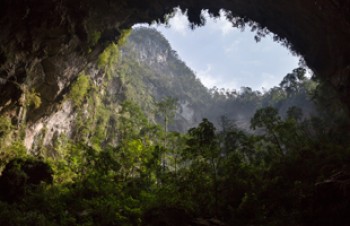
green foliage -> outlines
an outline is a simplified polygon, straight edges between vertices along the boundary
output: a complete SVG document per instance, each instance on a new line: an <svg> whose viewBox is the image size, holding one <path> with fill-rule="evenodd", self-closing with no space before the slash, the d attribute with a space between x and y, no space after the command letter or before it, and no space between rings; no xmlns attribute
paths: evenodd
<svg viewBox="0 0 350 226"><path fill-rule="evenodd" d="M161 101L157 102L156 105L158 109L159 114L161 114L165 121L171 121L175 116L177 105L177 98L167 97Z"/></svg>
<svg viewBox="0 0 350 226"><path fill-rule="evenodd" d="M97 44L101 37L101 32L97 31L92 32L89 36L89 45L93 47L94 46Z"/></svg>
<svg viewBox="0 0 350 226"><path fill-rule="evenodd" d="M272 107L265 107L267 108L262 108L257 110L255 114L251 120L251 126L253 129L260 128L262 127L267 129L269 131L273 130L273 129L280 120L280 117L278 113L277 109L276 109Z"/></svg>
<svg viewBox="0 0 350 226"><path fill-rule="evenodd" d="M6 153L13 155L12 157L22 157L26 156L27 152L27 150L22 141L19 140L11 142L11 144L5 148L2 149L8 152Z"/></svg>
<svg viewBox="0 0 350 226"><path fill-rule="evenodd" d="M294 69L292 73L287 74L283 79L280 84L280 87L283 88L286 92L288 96L294 95L292 94L295 93L299 92L300 86L301 83L306 80L305 73L306 75L306 69L302 68L296 68L298 69Z"/></svg>
<svg viewBox="0 0 350 226"><path fill-rule="evenodd" d="M9 160L15 157L22 157L26 155L27 151L23 144L22 140L20 139L16 139L14 135L14 132L15 128L12 124L10 120L10 118L4 116L0 116L0 170L7 164Z"/></svg>
<svg viewBox="0 0 350 226"><path fill-rule="evenodd" d="M158 109L157 114L164 119L164 129L165 133L164 147L167 147L167 139L168 125L173 122L176 112L177 105L177 101L175 98L167 97L161 101L156 103L157 111Z"/></svg>
<svg viewBox="0 0 350 226"><path fill-rule="evenodd" d="M123 45L126 41L131 31L132 30L123 30L121 35L118 40L118 43L111 43L99 56L97 64L100 69L104 69L107 73L111 73L111 72L117 64L119 59L120 52L119 51L119 46Z"/></svg>
<svg viewBox="0 0 350 226"><path fill-rule="evenodd" d="M188 150L189 152L193 152L194 155L200 155L206 158L207 158L213 155L217 155L217 144L218 146L217 138L215 132L216 129L213 124L206 119L202 119L204 120L199 124L197 128L191 128L188 132L188 133L190 137L188 141L187 140Z"/></svg>
<svg viewBox="0 0 350 226"><path fill-rule="evenodd" d="M73 102L75 106L81 106L83 102L84 101L90 87L90 81L89 76L88 76L84 74L80 74L75 82L72 84L71 89L69 95L69 97Z"/></svg>
<svg viewBox="0 0 350 226"><path fill-rule="evenodd" d="M12 128L13 127L9 118L4 116L0 116L0 139L4 138L11 132Z"/></svg>
<svg viewBox="0 0 350 226"><path fill-rule="evenodd" d="M303 115L302 109L301 109L297 107L293 106L289 108L287 112L287 117L291 119L297 120L298 121L302 119Z"/></svg>
<svg viewBox="0 0 350 226"><path fill-rule="evenodd" d="M128 226L153 225L190 225L194 218L217 218L229 225L347 225L350 204L348 200L350 154L348 129L350 124L346 114L329 87L304 78L304 69L296 69L284 79L281 85L263 93L244 86L240 92L214 88L209 92L201 86L189 69L179 62L175 53L170 53L168 60L174 79L164 75L161 67L156 70L127 54L118 62L116 57L119 53L118 46L114 45L105 51L100 57L102 67L108 75L103 82L93 81L86 75L81 75L73 85L69 96L77 110L72 138L62 134L56 137L52 147L43 147L38 139L37 146L53 154L44 156L46 160L28 158L22 141L4 143L14 133L10 118L0 117L1 163L3 170L0 179L0 225L124 225ZM176 113L176 106L182 104L181 99L191 106L203 106L201 114L213 106L227 115L220 118L221 130L217 130L214 123L206 118L185 134L168 131L167 124ZM257 131L239 129L238 122L231 119L238 112L251 120L251 128ZM319 110L313 117L305 106L309 102L309 94L313 94ZM162 37L154 32L150 34L141 29L142 36L130 37L147 43L146 35L155 39ZM165 124L164 128L155 123L156 113ZM125 49L134 48L127 43ZM170 43L162 42L167 49ZM179 103L173 98L167 96L179 98ZM212 113L211 118L218 116Z"/></svg>
<svg viewBox="0 0 350 226"><path fill-rule="evenodd" d="M29 108L29 106L33 106L35 109L40 107L42 103L41 99L40 94L36 93L34 89L30 90L26 90L25 94L26 100L26 104Z"/></svg>
<svg viewBox="0 0 350 226"><path fill-rule="evenodd" d="M119 122L120 138L121 140L137 138L139 135L142 129L144 129L148 126L147 124L147 120L144 114L140 108L139 106L138 106L134 103L130 101L124 101L121 105L122 108L120 114L120 124Z"/></svg>
<svg viewBox="0 0 350 226"><path fill-rule="evenodd" d="M88 133L97 140L90 145L68 142L61 138L61 158L49 161L54 173L52 185L41 183L32 186L28 181L28 174L21 164L10 163L3 176L17 179L6 180L17 189L7 189L22 195L20 200L11 194L12 205L1 201L0 222L7 225L16 224L29 225L33 222L44 225L142 225L162 219L162 222L183 222L190 222L194 216L216 217L230 225L286 225L300 225L317 224L331 216L330 224L342 225L340 219L346 219L347 202L341 190L334 189L330 194L323 190L322 186L331 186L333 178L346 168L350 160L350 154L348 134L344 132L330 129L325 133L324 129L333 125L324 118L301 119L302 111L295 107L289 108L287 118L280 117L277 110L271 107L259 109L251 121L255 128L266 128L267 132L256 135L248 134L240 130L227 118L222 118L223 130L218 132L213 123L205 119L196 127L190 129L186 135L169 133L167 137L167 147L162 146L162 133L148 122L140 107L129 101L124 101L118 117L118 129L125 132L116 147L105 145L97 139L107 139L94 122L95 131ZM104 127L111 121L102 119L112 117L105 113L107 106L96 111L96 118ZM325 196L332 195L341 206L327 206ZM91 107L103 106L101 98ZM324 203L315 209L315 202ZM338 214L330 212L335 207ZM92 94L89 98L98 98ZM169 215L168 210L176 215Z"/></svg>
<svg viewBox="0 0 350 226"><path fill-rule="evenodd" d="M102 69L113 66L115 64L118 62L119 52L118 44L112 43L100 54L98 61L98 67Z"/></svg>
<svg viewBox="0 0 350 226"><path fill-rule="evenodd" d="M120 46L124 45L127 41L132 31L132 29L126 29L122 30L121 34L118 40L118 45Z"/></svg>

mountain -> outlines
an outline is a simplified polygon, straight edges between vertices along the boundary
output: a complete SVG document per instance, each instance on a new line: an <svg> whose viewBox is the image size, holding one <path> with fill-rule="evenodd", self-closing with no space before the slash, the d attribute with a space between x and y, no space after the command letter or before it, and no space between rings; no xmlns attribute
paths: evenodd
<svg viewBox="0 0 350 226"><path fill-rule="evenodd" d="M247 131L249 130L250 120L258 108L269 106L274 106L280 110L281 115L285 116L288 108L295 105L301 107L306 117L314 114L314 107L309 95L315 87L315 83L305 77L305 69L300 69L290 73L290 77L294 78L298 72L303 76L302 80L295 79L293 86L300 86L296 89L289 87L289 83L283 87L275 87L265 93L255 91L248 87L242 87L240 91L214 88L209 89L204 86L189 67L183 62L172 48L164 36L154 29L140 27L133 30L128 40L121 50L122 55L121 68L125 68L126 74L122 76L126 85L126 96L139 104L145 112L149 113L153 111L152 106L157 102L167 97L171 97L177 99L177 110L175 116L175 120L170 129L177 131L184 132L199 123L203 118L207 118L211 121L220 129L223 116L235 122L236 126ZM287 93L291 88L293 92ZM158 119L157 123L162 123Z"/></svg>
<svg viewBox="0 0 350 226"><path fill-rule="evenodd" d="M125 85L127 98L138 103L147 114L151 117L154 110L155 103L162 101L165 97L170 97L177 100L177 108L173 124L169 127L173 130L184 132L198 123L204 117L208 102L210 102L211 98L210 94L193 72L184 62L180 60L177 54L171 47L168 41L159 32L154 29L144 28L138 28L133 30L128 40L121 50L121 76Z"/></svg>

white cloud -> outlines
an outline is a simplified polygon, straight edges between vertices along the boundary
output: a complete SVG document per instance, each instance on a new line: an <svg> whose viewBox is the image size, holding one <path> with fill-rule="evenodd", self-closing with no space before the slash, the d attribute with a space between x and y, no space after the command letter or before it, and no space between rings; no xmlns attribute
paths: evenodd
<svg viewBox="0 0 350 226"><path fill-rule="evenodd" d="M229 89L232 90L237 90L239 89L239 85L238 87L237 82L232 79L229 79L231 80L224 82L226 81L222 81L221 85L222 84L224 84L223 88Z"/></svg>
<svg viewBox="0 0 350 226"><path fill-rule="evenodd" d="M219 27L221 31L221 33L224 37L225 36L229 34L234 32L235 30L235 28L233 27L231 22L227 20L222 10L220 13L220 16L218 20L217 19L217 24Z"/></svg>
<svg viewBox="0 0 350 226"><path fill-rule="evenodd" d="M225 48L225 53L228 54L236 53L240 50L239 49L241 42L241 40L237 40L239 39L235 40L231 43L230 44L230 45Z"/></svg>
<svg viewBox="0 0 350 226"><path fill-rule="evenodd" d="M261 74L261 80L262 80L261 84L260 89L264 88L265 89L269 89L273 87L278 85L280 81L280 76L276 76L276 75L264 72L262 73Z"/></svg>
<svg viewBox="0 0 350 226"><path fill-rule="evenodd" d="M213 67L209 64L208 64L206 69L202 70L199 70L196 74L197 76L203 84L205 86L209 88L216 86L220 82L211 74L212 68Z"/></svg>
<svg viewBox="0 0 350 226"><path fill-rule="evenodd" d="M204 85L209 88L216 86L220 88L228 88L232 89L243 86L247 86L261 91L262 87L267 89L279 84L283 76L298 66L298 58L290 54L288 50L272 40L270 35L257 44L254 40L254 34L248 30L242 32L232 26L231 22L226 20L224 11L220 12L220 17L214 19L209 17L208 12L202 12L206 19L206 26L198 28L192 31L189 27L188 18L177 9L174 17L169 20L170 29L167 29L161 25L157 27L168 39L170 43L180 56L194 71L198 71L197 75Z"/></svg>
<svg viewBox="0 0 350 226"><path fill-rule="evenodd" d="M238 89L238 87L237 82L232 78L234 77L226 78L219 74L217 74L216 69L210 64L208 64L205 70L199 70L195 75L199 78L203 85L207 87L207 88L211 88L215 86L219 88L223 88L232 90L234 89Z"/></svg>
<svg viewBox="0 0 350 226"><path fill-rule="evenodd" d="M184 36L186 36L188 31L189 31L189 22L187 17L184 13L183 15L181 11L182 10L176 9L175 14L175 16L169 20L169 24L171 29L176 32Z"/></svg>
<svg viewBox="0 0 350 226"><path fill-rule="evenodd" d="M217 18L210 18L208 11L203 11L202 14L206 19L206 27L208 28L207 30L211 32L220 32L221 36L226 36L236 31L234 27L233 29L232 23L226 19L224 11L220 11L220 16Z"/></svg>

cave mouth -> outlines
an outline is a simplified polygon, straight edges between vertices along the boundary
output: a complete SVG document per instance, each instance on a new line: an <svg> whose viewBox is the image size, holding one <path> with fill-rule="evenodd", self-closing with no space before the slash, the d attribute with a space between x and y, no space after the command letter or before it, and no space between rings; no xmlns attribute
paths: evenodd
<svg viewBox="0 0 350 226"><path fill-rule="evenodd" d="M258 34L253 26L237 28L234 25L228 18L229 12L221 9L218 17L209 14L208 10L201 10L201 19L206 22L200 26L195 27L188 21L188 12L175 8L173 13L166 16L167 20L166 23L138 24L134 25L132 29L144 28L155 29L159 32L169 41L170 45L180 59L184 61L194 72L201 81L208 89L215 88L231 90L238 90L242 87L249 87L255 90L264 92L279 85L284 76L300 66L307 69L309 79L313 73L306 65L302 57L293 52L283 43L279 42L274 38L274 34L265 31L263 36Z"/></svg>
<svg viewBox="0 0 350 226"><path fill-rule="evenodd" d="M0 113L11 111L14 124L28 119L33 121L45 118L57 110L52 106L61 101L81 72L88 69L98 77L103 76L94 70L97 58L107 45L120 37L122 30L138 23L147 22L161 18L178 5L188 9L188 18L193 26L202 24L201 9L208 9L208 13L218 17L221 8L232 11L231 17L238 28L246 25L257 26L258 38L268 29L280 40L288 40L287 44L291 49L304 57L306 63L319 77L333 85L344 102L350 106L350 81L349 77L350 53L350 1L334 0L317 0L311 1L299 0L281 1L265 0L206 0L196 1L174 0L167 1L155 0L138 1L134 0L79 0L75 1L63 0L2 0L0 4L0 25L3 29L0 36ZM296 137L296 157L286 161L273 160L275 167L268 168L260 174L235 161L229 162L230 178L243 179L237 183L228 183L220 189L215 188L215 193L222 192L224 200L239 204L228 189L233 188L235 193L241 193L243 202L237 210L246 219L260 218L256 224L270 216L281 216L281 221L272 221L271 224L280 224L295 217L305 217L305 224L322 225L325 221L329 225L342 225L342 219L348 220L348 212L347 194L334 196L334 192L348 187L348 167L338 173L332 169L339 169L349 162L348 143L349 139L338 139L337 134L348 135L349 127L344 126L341 130L332 130L335 143L328 143L328 136L322 128L314 131L321 133L320 142L315 141L309 146L302 142L303 135ZM139 224L139 216L140 208L134 208L138 202L132 198L139 196L151 201L152 196L134 191L143 186L142 180L135 180L116 189L108 184L104 186L103 182L118 181L124 177L104 177L110 173L104 166L105 161L113 165L113 171L120 171L119 161L111 161L113 156L107 152L95 162L89 158L83 159L84 165L101 170L101 181L88 179L79 184L67 183L68 189L72 188L74 192L70 192L63 188L63 202L53 206L51 201L56 199L57 190L34 189L39 192L45 191L46 197L42 200L39 195L22 201L17 205L10 205L6 214L26 212L25 204L29 204L30 218L23 215L23 222L30 220L44 222L45 209L53 211L48 222L86 222L80 220L119 218L109 225L118 223L125 217L131 217L130 224ZM21 90L23 84L36 89L32 93L33 103L38 95L43 96L41 107L28 112L27 116L16 109L25 106L19 100L26 89ZM202 185L207 183L199 177L207 170L200 169L189 175L189 180L180 184L192 186L187 181ZM95 209L85 197L98 197L95 184L101 189L103 195L112 193L115 197L96 199L96 206L101 208ZM198 207L204 207L215 201L199 196ZM95 132L104 136L107 126L100 130L83 128L86 133ZM293 211L294 203L306 212L304 216ZM198 193L187 193L179 189L185 198L197 197ZM224 202L223 209L228 210L235 225L235 215L230 214L232 208ZM108 126L115 118L108 118L102 113L101 118ZM35 200L39 201L41 207L35 212L31 212ZM71 158L74 169L84 175L87 171L75 167L75 158ZM56 135L52 130L44 127L42 133ZM257 196L265 200L271 197L271 203L258 202ZM318 179L322 181L320 189L313 192ZM199 187L202 192L210 191L213 187ZM119 208L119 203L130 204L130 208ZM93 192L90 196L82 191L84 187ZM310 186L303 187L303 180L310 180ZM251 194L244 193L246 186L251 187ZM130 191L130 195L121 193L124 187ZM129 144L138 149L139 141ZM58 215L56 210L71 210ZM27 179L19 172L20 182ZM337 200L341 200L336 209L332 208ZM11 121L7 120L5 127L11 128ZM217 175L216 168L207 175ZM314 158L319 160L313 164L307 164ZM258 178L257 183L250 183L250 179ZM89 122L81 120L82 128ZM49 200L47 209L44 205L44 200ZM78 198L77 205L72 205L72 201ZM31 190L23 190L25 194L31 194ZM173 196L169 195L169 203L173 202ZM142 162L140 157L135 157L136 162ZM223 171L221 175L226 176L228 171ZM131 158L124 158L127 164ZM192 175L199 178L192 181ZM248 153L253 147L247 146ZM66 178L67 174L62 174L62 179ZM261 182L269 182L268 187ZM310 199L315 194L317 200ZM105 101L101 101L101 106L105 105ZM280 137L289 140L289 136ZM332 158L326 158L330 152ZM161 171L163 167L154 167ZM312 211L312 207L317 207L316 211ZM315 151L308 155L310 149ZM242 170L235 166L243 166ZM298 199L301 195L306 199ZM250 139L242 141L249 143ZM37 139L42 140L41 134ZM282 204L283 208L275 204ZM267 214L260 215L260 211ZM336 223L330 222L334 218ZM277 157L281 156L278 150Z"/></svg>
<svg viewBox="0 0 350 226"><path fill-rule="evenodd" d="M226 17L232 21L235 27L241 28L247 26L256 29L257 39L262 38L268 32L275 34L273 38L287 45L290 50L303 56L305 62L318 78L328 83L337 90L338 95L346 105L350 107L350 78L349 74L350 44L350 2L337 0L331 1L318 0L312 1L293 0L289 1L268 1L252 0L242 1L220 0L216 1L204 0L199 2L179 0L167 1L112 1L108 0L70 1L45 1L41 0L31 1L20 0L16 1L6 0L0 2L0 24L3 28L0 37L0 106L5 106L0 111L5 112L14 108L21 95L21 84L27 83L39 93L46 97L43 106L48 106L59 101L80 72L95 63L99 55L109 43L117 41L121 34L122 30L129 28L138 23L150 23L155 20L165 22L168 14L173 12L175 7L180 7L183 11L187 9L188 18L192 26L203 25L204 21L201 13L202 9L207 9L209 14L218 17L222 8L229 12Z"/></svg>

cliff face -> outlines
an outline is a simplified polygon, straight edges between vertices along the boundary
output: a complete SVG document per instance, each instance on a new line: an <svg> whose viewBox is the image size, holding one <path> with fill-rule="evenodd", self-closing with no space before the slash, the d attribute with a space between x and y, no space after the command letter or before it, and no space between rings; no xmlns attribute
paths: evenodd
<svg viewBox="0 0 350 226"><path fill-rule="evenodd" d="M162 21L165 14L171 12L172 8L179 5L183 9L187 8L190 21L196 24L201 24L200 9L209 9L210 14L217 15L221 8L230 11L228 18L232 20L234 26L241 27L247 24L258 29L258 36L263 36L268 30L276 34L276 39L283 42L296 52L303 56L307 64L320 78L331 83L337 90L344 103L350 106L350 68L350 45L348 41L350 37L350 1L328 0L306 1L302 0L280 1L268 0L264 1L256 0L250 0L186 1L182 0L162 1L156 0L138 1L82 0L78 1L60 0L45 1L41 0L3 0L0 4L0 25L2 29L0 36L0 113L9 115L14 123L25 120L30 124L57 110L56 105L68 91L70 86L81 71L93 69L97 60L98 56L109 43L118 39L123 29L129 27L138 22ZM27 117L23 118L23 108L27 105L32 105L28 99L34 95L40 96L41 100L40 106L25 108Z"/></svg>
<svg viewBox="0 0 350 226"><path fill-rule="evenodd" d="M168 97L177 99L177 108L173 124L169 126L171 130L185 132L190 128L195 126L203 118L211 98L207 89L196 77L192 70L183 62L178 58L177 54L171 47L167 40L156 30L145 28L138 28L133 30L126 44L122 49L121 68L128 68L128 73L125 78L126 97L134 101L139 104L149 117L161 124L162 123L159 116L154 108L158 102L162 101Z"/></svg>
<svg viewBox="0 0 350 226"><path fill-rule="evenodd" d="M54 142L61 134L65 134L67 137L71 137L74 129L74 121L77 115L73 108L72 102L68 101L61 105L61 109L53 113L48 117L39 120L26 129L25 134L26 132L24 143L27 149L32 150L37 150L41 145L54 147Z"/></svg>

